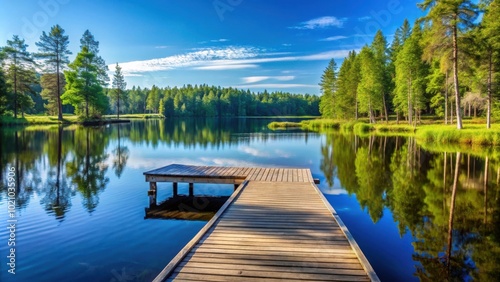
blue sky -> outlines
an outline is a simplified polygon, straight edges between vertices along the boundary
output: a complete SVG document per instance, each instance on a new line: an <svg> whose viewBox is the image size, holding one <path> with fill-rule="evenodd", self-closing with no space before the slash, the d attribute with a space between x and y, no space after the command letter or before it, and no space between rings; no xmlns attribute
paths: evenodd
<svg viewBox="0 0 500 282"><path fill-rule="evenodd" d="M365 43L370 43L377 29L381 29L390 42L395 29L407 18L412 22L424 14L415 5L420 1L400 0L310 0L306 1L290 0L286 1L242 0L153 0L149 1L129 0L116 1L94 0L0 0L0 45L4 45L15 34L20 35L29 45L29 51L36 51L35 43L43 30L48 32L55 23L61 25L69 36L72 60L79 50L79 41L84 31L88 28L100 43L100 54L110 66L110 74L117 62L123 67L129 89L132 85L144 87L159 86L181 86L185 84L204 84L236 87L255 91L288 91L294 93L320 94L318 85L322 72L333 57L339 65L349 50L359 50Z"/></svg>

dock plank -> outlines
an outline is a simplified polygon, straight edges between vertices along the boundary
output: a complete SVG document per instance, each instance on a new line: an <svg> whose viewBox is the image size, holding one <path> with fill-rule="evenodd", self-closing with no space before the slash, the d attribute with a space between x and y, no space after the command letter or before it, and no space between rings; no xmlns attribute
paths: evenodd
<svg viewBox="0 0 500 282"><path fill-rule="evenodd" d="M161 168L145 172L146 181L156 182L160 181L200 183L243 183L210 221L163 270L154 281L281 281L380 281L344 224L316 186L310 170L298 168L227 167L205 166L196 166L173 164Z"/></svg>

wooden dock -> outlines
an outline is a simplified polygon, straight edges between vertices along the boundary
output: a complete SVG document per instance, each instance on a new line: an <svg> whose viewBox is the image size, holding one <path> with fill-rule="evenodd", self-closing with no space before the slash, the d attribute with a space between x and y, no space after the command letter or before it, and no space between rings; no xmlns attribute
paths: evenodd
<svg viewBox="0 0 500 282"><path fill-rule="evenodd" d="M347 229L334 210L315 185L309 169L264 168L230 168L220 167L173 165L144 173L152 188L156 188L156 182L160 181L197 183L201 182L235 184L238 188L211 220L203 228L177 255L153 281L273 281L277 280L338 281L379 281L378 277Z"/></svg>

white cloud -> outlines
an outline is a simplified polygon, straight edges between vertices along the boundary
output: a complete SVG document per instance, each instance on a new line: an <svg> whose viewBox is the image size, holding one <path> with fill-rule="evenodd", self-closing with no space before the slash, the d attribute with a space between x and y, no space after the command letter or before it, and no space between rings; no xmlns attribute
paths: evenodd
<svg viewBox="0 0 500 282"><path fill-rule="evenodd" d="M242 89L246 89L251 88L249 89L258 88L302 88L300 87L309 88L319 88L319 86L318 85L302 84L288 84L272 83L269 83L265 84L249 84L232 86L230 87Z"/></svg>
<svg viewBox="0 0 500 282"><path fill-rule="evenodd" d="M120 64L124 73L132 73L152 71L162 71L176 68L198 66L214 60L227 59L231 59L250 58L258 55L258 51L256 48L246 47L235 47L231 46L224 48L207 48L198 50L193 52L156 59L145 60L141 61L136 61L121 63ZM109 65L109 70L114 71L114 65Z"/></svg>
<svg viewBox="0 0 500 282"><path fill-rule="evenodd" d="M153 48L160 49L165 49L171 47L166 45L162 45L160 46L156 46Z"/></svg>
<svg viewBox="0 0 500 282"><path fill-rule="evenodd" d="M328 37L320 40L321 41L335 41L345 39L349 37L343 36L330 36L332 37Z"/></svg>
<svg viewBox="0 0 500 282"><path fill-rule="evenodd" d="M192 69L199 70L228 70L241 69L256 68L259 66L255 64L230 64L228 65L211 65L205 66L195 67Z"/></svg>
<svg viewBox="0 0 500 282"><path fill-rule="evenodd" d="M254 83L266 80L272 79L280 81L287 81L295 79L295 76L250 76L248 77L244 77L242 78L245 83Z"/></svg>
<svg viewBox="0 0 500 282"><path fill-rule="evenodd" d="M255 157L268 157L270 156L269 153L261 151L260 151L257 149L246 146L243 146L238 149L238 150L245 153Z"/></svg>
<svg viewBox="0 0 500 282"><path fill-rule="evenodd" d="M181 68L191 68L197 70L229 70L255 68L262 64L267 63L297 61L304 61L327 60L334 58L339 59L346 57L350 50L334 50L308 55L292 55L289 53L272 53L253 47L240 47L231 46L222 48L206 48L186 53L161 58L139 61L119 63L125 76L137 76L145 72L163 71ZM109 65L109 72L115 71L115 65ZM286 80L291 80L290 76L284 77L277 77Z"/></svg>
<svg viewBox="0 0 500 282"><path fill-rule="evenodd" d="M335 27L340 28L342 27L345 20L346 19L339 19L335 17L331 16L324 16L326 17L322 17L313 19L303 22L296 26L290 28L299 29L315 29L322 28Z"/></svg>
<svg viewBox="0 0 500 282"><path fill-rule="evenodd" d="M230 40L223 38L219 39L211 40L209 41L215 43L218 42L227 42Z"/></svg>

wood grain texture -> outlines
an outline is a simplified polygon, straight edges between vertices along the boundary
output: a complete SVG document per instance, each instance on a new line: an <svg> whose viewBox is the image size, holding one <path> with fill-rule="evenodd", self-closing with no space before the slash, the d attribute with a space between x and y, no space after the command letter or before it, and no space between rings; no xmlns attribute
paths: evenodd
<svg viewBox="0 0 500 282"><path fill-rule="evenodd" d="M283 168L233 167L197 166L174 164L145 172L146 182L173 182L242 184L218 213L179 253L155 279L155 281L339 281L380 281L354 239L331 206L316 186L310 169Z"/></svg>

